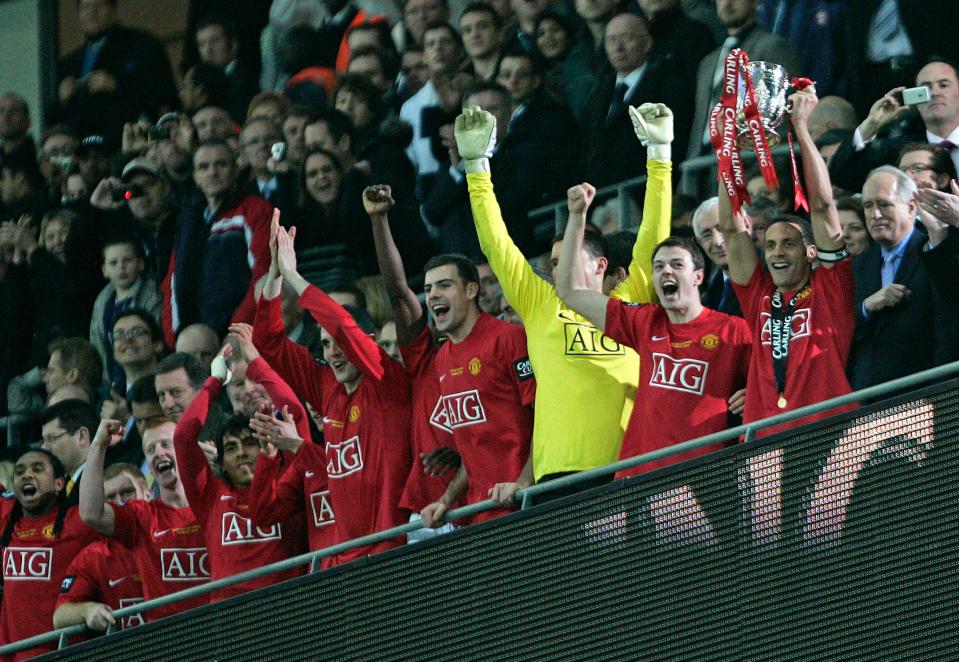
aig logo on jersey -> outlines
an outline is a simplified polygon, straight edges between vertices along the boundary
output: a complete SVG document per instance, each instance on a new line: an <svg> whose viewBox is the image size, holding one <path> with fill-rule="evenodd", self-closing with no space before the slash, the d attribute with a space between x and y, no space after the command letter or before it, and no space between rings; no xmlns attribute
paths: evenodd
<svg viewBox="0 0 959 662"><path fill-rule="evenodd" d="M566 322L564 326L565 342L565 354L569 356L598 356L625 355L625 348L614 340L605 336L602 332L595 328L584 324Z"/></svg>
<svg viewBox="0 0 959 662"><path fill-rule="evenodd" d="M458 428L487 422L485 411L478 390L473 389L464 392L442 396L437 402L430 419L431 424L451 433Z"/></svg>
<svg viewBox="0 0 959 662"><path fill-rule="evenodd" d="M222 514L221 545L231 545L253 543L259 543L282 539L281 525L277 523L266 529L254 525L251 520L232 512L227 512Z"/></svg>
<svg viewBox="0 0 959 662"><path fill-rule="evenodd" d="M790 342L799 338L810 336L811 326L811 311L808 307L794 311L790 321L791 332L790 335ZM761 317L763 321L761 331L761 343L764 345L772 345L771 322L771 314L767 312L762 312Z"/></svg>
<svg viewBox="0 0 959 662"><path fill-rule="evenodd" d="M696 395L703 395L709 366L707 362L693 359L676 359L668 355L659 353L653 353L653 359L652 374L649 382L650 386L680 391Z"/></svg>
<svg viewBox="0 0 959 662"><path fill-rule="evenodd" d="M310 498L314 522L314 526L321 527L335 523L335 516L329 498L330 493L327 489L327 491L312 493Z"/></svg>
<svg viewBox="0 0 959 662"><path fill-rule="evenodd" d="M4 580L50 580L53 561L52 557L53 553L52 548L26 548L8 547L3 550L3 574Z"/></svg>
<svg viewBox="0 0 959 662"><path fill-rule="evenodd" d="M363 462L362 451L359 436L355 436L340 443L328 443L326 447L327 465L327 473L329 478L341 478L363 469Z"/></svg>
<svg viewBox="0 0 959 662"><path fill-rule="evenodd" d="M170 548L161 550L160 556L163 581L203 581L209 579L210 575L208 565L208 554L206 548Z"/></svg>

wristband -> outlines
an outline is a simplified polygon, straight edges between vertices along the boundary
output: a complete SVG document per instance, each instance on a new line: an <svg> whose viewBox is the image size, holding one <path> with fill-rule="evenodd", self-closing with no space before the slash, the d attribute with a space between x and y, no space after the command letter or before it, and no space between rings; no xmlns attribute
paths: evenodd
<svg viewBox="0 0 959 662"><path fill-rule="evenodd" d="M647 160L652 160L668 162L671 161L671 144L663 144L651 143L646 147L647 151Z"/></svg>
<svg viewBox="0 0 959 662"><path fill-rule="evenodd" d="M836 263L848 257L849 253L845 245L843 245L840 249L833 251L829 251L822 249L817 246L817 257L820 262L831 263Z"/></svg>
<svg viewBox="0 0 959 662"><path fill-rule="evenodd" d="M485 157L474 159L463 159L465 173L490 173L490 168L489 159Z"/></svg>

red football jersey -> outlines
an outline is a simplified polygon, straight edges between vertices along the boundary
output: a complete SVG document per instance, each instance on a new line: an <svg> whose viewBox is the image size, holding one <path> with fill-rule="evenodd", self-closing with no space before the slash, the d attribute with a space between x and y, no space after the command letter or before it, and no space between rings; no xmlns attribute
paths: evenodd
<svg viewBox="0 0 959 662"><path fill-rule="evenodd" d="M65 516L59 535L55 539L53 531L57 515L56 511L35 519L24 516L16 523L9 544L2 551L3 573L2 615L0 613L0 636L4 645L52 630L52 618L61 585L71 561L88 544L102 539L101 535L81 521L77 507L71 507ZM5 528L16 500L11 496L0 500L0 532ZM21 660L36 656L55 648L55 642L16 653L12 659Z"/></svg>
<svg viewBox="0 0 959 662"><path fill-rule="evenodd" d="M311 286L300 296L299 305L313 314L317 322L333 336L344 354L363 376L354 392L349 394L336 380L331 369L314 361L307 350L284 337L279 298L260 300L254 325L254 341L261 354L292 388L324 416L325 460L331 501L335 512L337 543L406 523L409 513L399 507L399 500L412 463L412 456L409 439L411 401L410 384L406 371L357 326L349 314L319 289ZM386 542L340 554L334 562L340 563L404 544L404 538L400 537Z"/></svg>
<svg viewBox="0 0 959 662"><path fill-rule="evenodd" d="M747 286L733 284L746 318L751 327L753 344L744 417L746 423L843 395L851 391L845 370L855 326L854 286L850 257L829 268L819 267L811 274L809 294L796 304L792 318L785 391L786 409L779 407L771 350L771 298L776 288L768 271L757 266ZM761 431L763 436L798 424L792 423ZM837 412L833 411L802 419L809 423ZM783 292L783 302L790 301L795 292ZM853 409L854 404L835 411Z"/></svg>
<svg viewBox="0 0 959 662"><path fill-rule="evenodd" d="M174 508L157 499L150 501L133 500L114 508L115 520L114 539L132 551L143 585L143 595L149 600L207 582L210 578L210 566L203 530L190 508ZM146 612L148 621L209 603L209 595L204 595Z"/></svg>
<svg viewBox="0 0 959 662"><path fill-rule="evenodd" d="M191 508L202 528L209 557L210 579L215 580L286 559L306 551L302 525L299 517L269 524L260 523L250 517L250 487L235 487L213 474L196 440L204 424L211 403L222 392L222 382L210 376L183 415L174 432L174 444L178 469ZM273 584L303 574L304 568L299 567L280 573L275 573L212 593L209 601L214 601Z"/></svg>
<svg viewBox="0 0 959 662"><path fill-rule="evenodd" d="M467 472L469 483L466 499L469 504L489 499L488 491L497 483L516 481L529 456L533 418L530 406L535 398L535 380L527 352L525 331L520 327L514 326L482 312L469 335L460 343L446 342L437 351L434 364L442 396L442 405L431 418L451 432ZM479 513L472 521L482 521L504 514L504 509Z"/></svg>
<svg viewBox="0 0 959 662"><path fill-rule="evenodd" d="M751 346L749 330L745 321L707 308L693 321L683 324L673 324L662 307L655 304L636 306L610 297L606 311L606 336L634 349L641 357L636 401L623 440L620 457L624 459L725 429L728 421L728 398L737 390L745 386ZM617 477L633 475L711 452L724 446L714 445L684 453L618 473Z"/></svg>
<svg viewBox="0 0 959 662"><path fill-rule="evenodd" d="M413 342L400 347L406 369L411 378L412 399L411 440L413 455L413 465L406 482L400 504L405 508L417 513L429 504L438 500L444 493L455 474L454 470L443 476L431 476L424 472L420 454L431 452L441 447L453 447L453 437L448 427L437 422L442 419L443 405L438 378L434 371L433 360L436 352L429 329L425 327Z"/></svg>
<svg viewBox="0 0 959 662"><path fill-rule="evenodd" d="M144 600L139 571L131 552L113 539L91 543L73 559L61 584L56 609L65 603L99 602L114 610L134 605ZM135 614L121 619L117 624L123 629L144 623L143 614Z"/></svg>

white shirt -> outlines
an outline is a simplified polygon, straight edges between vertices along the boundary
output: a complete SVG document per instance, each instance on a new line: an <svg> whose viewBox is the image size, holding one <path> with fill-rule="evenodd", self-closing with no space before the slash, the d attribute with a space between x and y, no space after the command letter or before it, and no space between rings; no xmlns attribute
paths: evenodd
<svg viewBox="0 0 959 662"><path fill-rule="evenodd" d="M422 112L425 108L440 106L439 97L431 81L428 81L418 92L403 103L400 112L400 118L410 124L413 129L413 138L405 152L419 175L424 175L436 172L440 164L432 153L430 137L423 135L422 118Z"/></svg>
<svg viewBox="0 0 959 662"><path fill-rule="evenodd" d="M617 86L624 82L627 86L627 90L624 99L629 99L638 86L647 68L647 64L645 63L625 76L617 74L616 83Z"/></svg>
<svg viewBox="0 0 959 662"><path fill-rule="evenodd" d="M927 142L935 145L947 140L954 144L959 145L959 125L949 135L943 138L936 135L927 130L926 133ZM853 145L856 152L861 151L875 138L872 138L868 141L863 140L858 126L853 135ZM959 148L952 151L950 155L953 162L959 172Z"/></svg>

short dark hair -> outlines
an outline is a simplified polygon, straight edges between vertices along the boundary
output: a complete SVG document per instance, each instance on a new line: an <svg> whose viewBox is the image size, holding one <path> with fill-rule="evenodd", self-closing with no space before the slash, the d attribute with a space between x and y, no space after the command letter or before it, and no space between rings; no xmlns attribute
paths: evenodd
<svg viewBox="0 0 959 662"><path fill-rule="evenodd" d="M92 405L78 399L68 399L48 407L42 412L40 422L42 426L58 419L60 425L68 434L74 434L81 428L87 428L91 440L96 433L99 423L99 418Z"/></svg>
<svg viewBox="0 0 959 662"><path fill-rule="evenodd" d="M860 220L865 220L864 212L861 200L851 196L836 199L835 203L837 211L850 211L856 213Z"/></svg>
<svg viewBox="0 0 959 662"><path fill-rule="evenodd" d="M445 253L433 257L429 259L423 269L424 273L441 266L451 265L455 266L458 274L467 284L472 282L480 286L480 278L475 263L464 255L455 253Z"/></svg>
<svg viewBox="0 0 959 662"><path fill-rule="evenodd" d="M655 260L656 255L660 249L664 248L675 247L686 250L691 256L695 271L705 269L705 260L702 252L698 244L692 238L676 236L670 236L659 243L652 252L651 261Z"/></svg>
<svg viewBox="0 0 959 662"><path fill-rule="evenodd" d="M377 115L383 100L382 94L365 75L354 73L344 73L339 77L333 94L334 100L339 92L343 90L350 92L359 97L366 103L370 110L373 117Z"/></svg>
<svg viewBox="0 0 959 662"><path fill-rule="evenodd" d="M494 81L481 81L472 85L463 93L462 100L463 107L465 108L468 99L474 95L484 92L493 92L498 94L505 100L507 104L512 104L513 99L509 90L504 86Z"/></svg>
<svg viewBox="0 0 959 662"><path fill-rule="evenodd" d="M198 108L192 109L185 109L190 113L191 117L204 108L211 107L224 108L229 104L230 86L228 79L222 68L206 62L198 62L189 69L187 73L193 85L202 89L205 93L206 103Z"/></svg>
<svg viewBox="0 0 959 662"><path fill-rule="evenodd" d="M154 376L172 372L182 368L185 371L192 386L196 389L201 388L209 373L202 363L192 354L181 352L176 352L167 356L158 363L154 372Z"/></svg>
<svg viewBox="0 0 959 662"><path fill-rule="evenodd" d="M114 327L120 319L132 316L140 318L147 326L153 342L163 341L163 332L159 324L150 312L141 307L132 307L127 309L117 317L114 322Z"/></svg>
<svg viewBox="0 0 959 662"><path fill-rule="evenodd" d="M326 124L328 130L334 142L338 142L344 135L352 138L354 127L353 123L349 116L344 113L333 108L329 108L317 114L309 124L314 124L318 122L322 122Z"/></svg>
<svg viewBox="0 0 959 662"><path fill-rule="evenodd" d="M448 31L454 41L462 51L463 45L462 38L456 29L448 23L443 21L431 21L426 27L423 33L425 39L425 34L431 30L442 29Z"/></svg>
<svg viewBox="0 0 959 662"><path fill-rule="evenodd" d="M378 60L385 76L389 81L395 79L398 72L399 67L396 54L372 45L366 45L351 51L350 56L350 62L358 58L372 56Z"/></svg>
<svg viewBox="0 0 959 662"><path fill-rule="evenodd" d="M70 337L56 340L50 343L47 349L50 356L56 352L60 352L60 361L65 372L76 368L81 379L91 390L96 390L100 385L102 381L103 366L101 358L95 347L86 338L78 337Z"/></svg>
<svg viewBox="0 0 959 662"><path fill-rule="evenodd" d="M906 145L900 150L896 160L897 168L904 155L910 152L921 151L929 152L932 168L935 172L948 175L952 179L957 178L955 166L949 152L942 145L922 142L914 142Z"/></svg>
<svg viewBox="0 0 959 662"><path fill-rule="evenodd" d="M106 249L115 246L125 245L133 247L135 253L137 257L141 258L145 257L142 244L134 237L130 234L119 234L107 237L102 246L101 254L105 259Z"/></svg>
<svg viewBox="0 0 959 662"><path fill-rule="evenodd" d="M460 22L462 21L462 17L471 13L486 13L491 17L494 27L498 29L502 28L503 24L503 20L492 6L487 2L479 0L473 0L464 8L460 15Z"/></svg>
<svg viewBox="0 0 959 662"><path fill-rule="evenodd" d="M131 403L159 403L158 397L155 389L154 374L151 373L138 378L131 386L127 393L127 400Z"/></svg>
<svg viewBox="0 0 959 662"><path fill-rule="evenodd" d="M955 61L947 57L936 54L933 54L926 58L920 67L916 69L916 78L921 69L931 64L938 63L944 64L953 69L955 75L959 80L959 64Z"/></svg>
<svg viewBox="0 0 959 662"><path fill-rule="evenodd" d="M774 218L770 219L770 223L767 227L767 237L770 228L779 223L785 223L799 227L805 246L815 246L815 240L810 222L798 216L790 214L781 214Z"/></svg>
<svg viewBox="0 0 959 662"><path fill-rule="evenodd" d="M214 12L201 17L197 22L194 29L194 35L203 29L213 26L219 26L230 41L237 43L238 39L236 25L232 20L223 14Z"/></svg>
<svg viewBox="0 0 959 662"><path fill-rule="evenodd" d="M197 152L202 148L212 148L216 147L225 149L229 154L234 163L236 162L236 157L229 143L224 140L217 138L209 138L199 143L193 153L193 157L195 160Z"/></svg>
<svg viewBox="0 0 959 662"><path fill-rule="evenodd" d="M607 274L621 267L628 275L629 271L629 266L632 260L632 252L637 236L635 232L628 230L622 230L603 235L601 239L604 247L604 253L607 258Z"/></svg>
<svg viewBox="0 0 959 662"><path fill-rule="evenodd" d="M583 247L593 258L606 257L606 249L601 232L592 224L587 224L584 229ZM564 237L564 233L555 234L550 246L563 241Z"/></svg>
<svg viewBox="0 0 959 662"><path fill-rule="evenodd" d="M242 414L233 414L224 418L219 424L215 441L218 462L222 464L224 443L227 435L238 437L244 431L252 434L249 426L250 418Z"/></svg>

